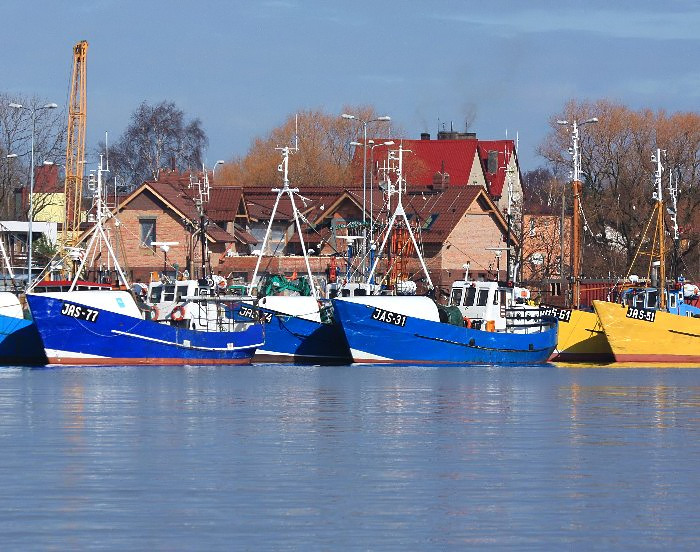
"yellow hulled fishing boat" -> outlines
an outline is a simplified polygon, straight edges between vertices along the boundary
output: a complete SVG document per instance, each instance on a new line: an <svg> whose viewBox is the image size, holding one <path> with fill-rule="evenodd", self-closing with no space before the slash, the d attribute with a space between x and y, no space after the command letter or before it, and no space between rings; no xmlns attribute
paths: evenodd
<svg viewBox="0 0 700 552"><path fill-rule="evenodd" d="M657 362L700 363L700 318L691 315L683 316L662 311L599 301L594 301L593 305L601 323L610 346L617 362Z"/></svg>
<svg viewBox="0 0 700 552"><path fill-rule="evenodd" d="M560 321L559 326L559 334L557 346L550 360L564 362L613 362L613 354L597 315L593 312L578 310L570 310L568 315L558 317Z"/></svg>

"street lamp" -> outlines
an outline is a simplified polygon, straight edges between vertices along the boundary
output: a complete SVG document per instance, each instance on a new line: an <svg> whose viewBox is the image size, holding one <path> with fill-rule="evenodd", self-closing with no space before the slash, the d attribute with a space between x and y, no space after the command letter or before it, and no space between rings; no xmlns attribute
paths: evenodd
<svg viewBox="0 0 700 552"><path fill-rule="evenodd" d="M367 234L366 229L366 169L367 147L367 124L374 122L384 122L391 121L391 116L382 116L367 120L363 120L352 114L342 113L341 118L348 120L356 120L362 124L363 130L363 210L363 234L364 246L366 249L366 238ZM366 255L363 255L363 273L365 268L365 259Z"/></svg>
<svg viewBox="0 0 700 552"><path fill-rule="evenodd" d="M32 279L32 241L33 237L32 232L33 210L34 169L35 157L34 151L35 143L36 121L36 115L37 111L48 109L54 109L59 106L55 103L49 103L39 107L34 106L28 107L18 103L8 103L9 107L20 110L23 109L30 111L32 120L31 147L30 180L29 199L28 222L28 258L27 265L28 269L27 288L30 284Z"/></svg>
<svg viewBox="0 0 700 552"><path fill-rule="evenodd" d="M571 136L572 146L569 151L572 156L573 165L572 176L573 202L572 225L572 269L573 291L572 303L576 309L580 309L580 288L581 254L580 242L581 238L580 209L580 199L582 186L580 181L581 167L581 157L579 145L579 128L584 125L600 122L596 116L579 122L574 119L571 123L572 127ZM562 198L561 239L561 247L560 268L562 283L562 288L564 279L563 270L563 247L564 243L563 232L565 210L564 203L564 198ZM565 126L570 122L566 120L556 120L557 124Z"/></svg>

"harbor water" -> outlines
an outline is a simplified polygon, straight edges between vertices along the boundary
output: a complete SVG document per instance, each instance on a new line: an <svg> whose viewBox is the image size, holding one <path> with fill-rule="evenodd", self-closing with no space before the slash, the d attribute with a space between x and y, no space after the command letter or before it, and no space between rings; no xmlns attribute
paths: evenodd
<svg viewBox="0 0 700 552"><path fill-rule="evenodd" d="M436 368L417 367L256 365L243 367L0 368L0 550L458 550L488 548L539 549L700 549L700 369L519 366Z"/></svg>

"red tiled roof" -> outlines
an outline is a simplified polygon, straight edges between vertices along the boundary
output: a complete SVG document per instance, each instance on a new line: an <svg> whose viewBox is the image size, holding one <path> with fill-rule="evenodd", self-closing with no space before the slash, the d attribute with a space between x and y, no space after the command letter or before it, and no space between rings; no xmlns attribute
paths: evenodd
<svg viewBox="0 0 700 552"><path fill-rule="evenodd" d="M243 197L243 191L242 187L224 186L219 187L212 187L210 190L210 198L207 207L207 214L210 219L218 221L234 221L239 209L240 204Z"/></svg>
<svg viewBox="0 0 700 552"><path fill-rule="evenodd" d="M510 161L510 158L515 149L515 145L513 140L492 140L490 141L478 140L478 151L490 195L496 199L502 196L506 175L506 169ZM496 151L498 160L496 173L488 173L488 160L490 151Z"/></svg>
<svg viewBox="0 0 700 552"><path fill-rule="evenodd" d="M388 150L397 148L399 143L403 143L403 148L411 151L404 154L404 171L409 188L415 186L426 186L431 185L435 174L443 171L450 175L450 186L463 186L471 184L469 179L477 152L477 140L468 139L456 140L423 140L393 139L396 145L388 147L378 147L374 150L373 159L375 167L383 165L386 160ZM358 147L355 151L353 162L355 169L355 181L362 181L362 167L363 151L362 147ZM385 140L375 139L375 143L380 143ZM370 161L370 156L368 151L368 168ZM376 180L376 171L374 178Z"/></svg>

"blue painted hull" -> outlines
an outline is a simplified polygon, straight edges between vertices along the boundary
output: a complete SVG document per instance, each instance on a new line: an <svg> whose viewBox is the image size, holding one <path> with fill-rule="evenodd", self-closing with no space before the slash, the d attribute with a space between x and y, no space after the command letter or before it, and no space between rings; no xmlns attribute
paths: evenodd
<svg viewBox="0 0 700 552"><path fill-rule="evenodd" d="M338 364L346 364L351 361L350 352L341 327L336 323L329 324L312 321L297 317L280 314L265 308L254 307L250 304L243 303L235 308L236 320L252 320L240 314L240 307L252 308L263 313L265 324L265 345L257 350L254 358L255 362L284 362Z"/></svg>
<svg viewBox="0 0 700 552"><path fill-rule="evenodd" d="M557 327L555 323L543 332L525 334L498 332L491 332L454 326L449 324L405 316L405 325L401 326L372 319L374 307L340 300L334 300L335 314L344 331L354 362L363 363L474 364L530 364L545 363L556 346L557 340Z"/></svg>
<svg viewBox="0 0 700 552"><path fill-rule="evenodd" d="M104 310L100 310L94 322L84 320L61 314L64 301L41 295L29 295L27 299L50 364L89 365L154 364L245 364L250 363L256 348L264 342L263 325L256 324L241 332L208 332L185 329Z"/></svg>
<svg viewBox="0 0 700 552"><path fill-rule="evenodd" d="M0 315L0 364L7 365L45 365L47 361L41 339L36 326L33 321L24 319Z"/></svg>

